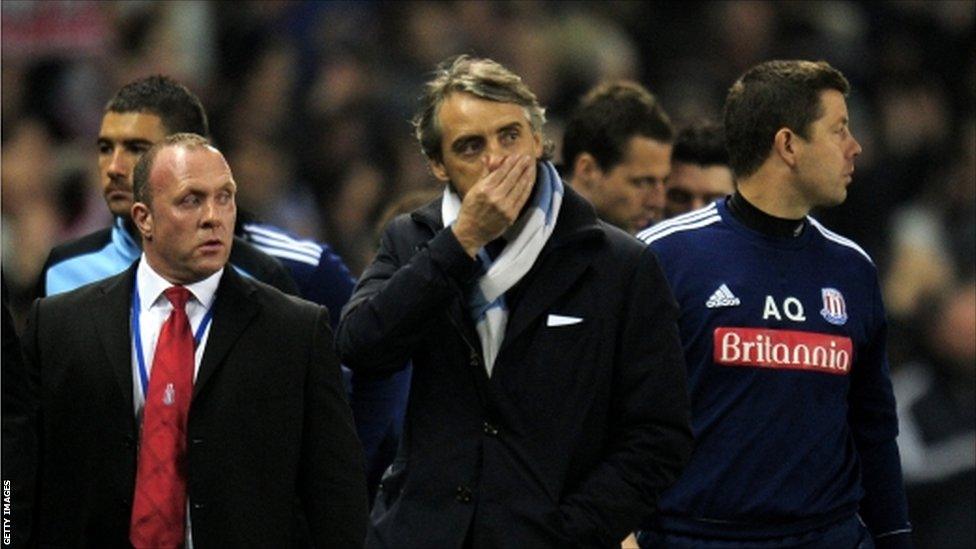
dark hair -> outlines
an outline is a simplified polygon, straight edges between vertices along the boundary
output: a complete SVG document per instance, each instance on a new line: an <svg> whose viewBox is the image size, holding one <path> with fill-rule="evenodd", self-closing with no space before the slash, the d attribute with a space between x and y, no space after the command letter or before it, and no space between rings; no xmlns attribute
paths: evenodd
<svg viewBox="0 0 976 549"><path fill-rule="evenodd" d="M183 85L168 77L161 75L155 75L131 82L122 87L106 105L106 111L121 113L137 112L153 114L159 116L168 133L192 133L209 137L209 129L206 113L199 99Z"/></svg>
<svg viewBox="0 0 976 549"><path fill-rule="evenodd" d="M543 158L551 157L552 144L542 136L542 128L546 121L544 108L540 106L536 96L518 75L493 60L460 55L449 59L439 64L432 79L425 84L425 91L418 110L412 121L415 128L415 134L426 157L439 162L443 160L441 146L442 132L437 115L441 105L451 93L464 92L486 100L519 105L524 109L532 130L541 136L544 147Z"/></svg>
<svg viewBox="0 0 976 549"><path fill-rule="evenodd" d="M562 149L562 160L570 172L579 153L587 152L593 155L602 170L609 170L620 161L625 153L625 149L631 137L640 136L669 144L673 137L673 129L669 118L655 97L641 85L627 80L599 85L585 95L566 126Z"/></svg>
<svg viewBox="0 0 976 549"><path fill-rule="evenodd" d="M715 165L729 166L729 155L726 145L723 127L719 124L708 120L701 120L694 122L683 128L678 132L674 142L671 159L675 162L698 165L703 167Z"/></svg>
<svg viewBox="0 0 976 549"><path fill-rule="evenodd" d="M819 94L824 90L835 89L846 96L850 88L849 83L841 73L824 61L776 60L762 63L746 71L730 88L724 107L724 123L731 166L736 177L748 176L755 172L768 157L776 134L782 128L788 128L805 139L809 138L809 126L824 114Z"/></svg>
<svg viewBox="0 0 976 549"><path fill-rule="evenodd" d="M135 201L150 205L152 200L151 185L149 185L149 178L153 168L156 157L161 150L168 147L176 146L193 149L203 146L211 146L210 141L205 137L192 133L177 133L168 136L161 141L155 144L139 158L133 170L133 196Z"/></svg>

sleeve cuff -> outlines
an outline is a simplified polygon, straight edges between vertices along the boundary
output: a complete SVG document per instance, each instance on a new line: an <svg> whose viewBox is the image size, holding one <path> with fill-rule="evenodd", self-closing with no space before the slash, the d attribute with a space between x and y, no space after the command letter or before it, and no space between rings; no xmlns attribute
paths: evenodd
<svg viewBox="0 0 976 549"><path fill-rule="evenodd" d="M472 280L481 273L479 262L468 255L457 239L450 227L446 227L427 243L432 260L447 276L463 284Z"/></svg>
<svg viewBox="0 0 976 549"><path fill-rule="evenodd" d="M887 533L879 534L874 540L876 549L913 549L914 547L911 536L911 529L906 529Z"/></svg>

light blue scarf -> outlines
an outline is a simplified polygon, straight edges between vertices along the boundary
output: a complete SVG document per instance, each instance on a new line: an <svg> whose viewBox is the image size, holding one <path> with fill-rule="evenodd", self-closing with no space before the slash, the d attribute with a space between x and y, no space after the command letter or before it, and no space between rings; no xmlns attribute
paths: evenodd
<svg viewBox="0 0 976 549"><path fill-rule="evenodd" d="M477 254L485 271L469 294L468 308L476 327L482 347L485 365L490 378L494 363L503 341L508 315L504 294L517 283L532 267L553 231L559 213L564 191L563 184L554 166L548 161L537 162L537 178L533 204L523 214L503 235L507 243L499 256L493 261L483 247ZM461 200L448 184L445 189L442 204L442 217L445 228L455 221L460 210Z"/></svg>

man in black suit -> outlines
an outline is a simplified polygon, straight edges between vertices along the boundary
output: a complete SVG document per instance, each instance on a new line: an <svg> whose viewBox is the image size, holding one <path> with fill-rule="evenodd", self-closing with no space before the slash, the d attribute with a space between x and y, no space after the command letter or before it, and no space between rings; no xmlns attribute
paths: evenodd
<svg viewBox="0 0 976 549"><path fill-rule="evenodd" d="M688 402L674 300L653 254L630 235L598 219L592 207L561 180L547 157L550 150L542 136L543 110L520 78L494 61L461 57L442 65L428 85L415 125L433 174L445 183L444 196L388 224L377 257L364 273L340 321L336 343L347 367L369 373L393 372L413 360L409 405L398 455L379 487L366 545L392 548L473 547L477 548L616 547L654 511L658 495L673 482L691 451Z"/></svg>
<svg viewBox="0 0 976 549"><path fill-rule="evenodd" d="M233 240L235 183L223 156L199 135L177 134L152 147L135 166L132 218L145 243L140 261L119 275L34 303L23 343L32 381L38 389L37 425L40 451L35 532L40 545L83 547L221 547L361 547L365 533L366 501L363 461L334 355L327 310L225 269ZM157 376L178 370L185 385Z"/></svg>

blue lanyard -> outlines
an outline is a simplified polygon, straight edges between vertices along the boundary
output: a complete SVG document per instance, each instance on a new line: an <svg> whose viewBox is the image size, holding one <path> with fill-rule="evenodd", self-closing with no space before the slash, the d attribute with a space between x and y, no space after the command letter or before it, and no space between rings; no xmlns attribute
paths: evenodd
<svg viewBox="0 0 976 549"><path fill-rule="evenodd" d="M131 321L133 337L135 345L138 368L143 397L145 398L147 393L149 377L146 368L141 339L140 320L140 300L137 281L133 289ZM194 336L194 349L198 346L207 327L212 319L213 313L213 306L205 314Z"/></svg>

